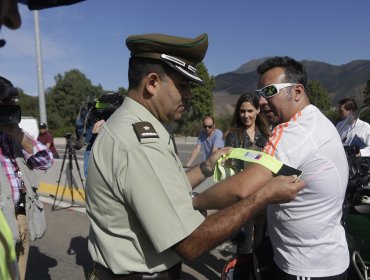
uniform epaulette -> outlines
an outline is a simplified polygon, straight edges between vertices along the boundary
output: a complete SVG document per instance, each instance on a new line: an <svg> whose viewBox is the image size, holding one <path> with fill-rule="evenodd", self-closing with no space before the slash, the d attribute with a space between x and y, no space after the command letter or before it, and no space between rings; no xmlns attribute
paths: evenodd
<svg viewBox="0 0 370 280"><path fill-rule="evenodd" d="M142 121L144 122L138 122L132 125L137 136L139 141L141 142L142 139L149 138L159 138L159 137L152 124L148 122Z"/></svg>

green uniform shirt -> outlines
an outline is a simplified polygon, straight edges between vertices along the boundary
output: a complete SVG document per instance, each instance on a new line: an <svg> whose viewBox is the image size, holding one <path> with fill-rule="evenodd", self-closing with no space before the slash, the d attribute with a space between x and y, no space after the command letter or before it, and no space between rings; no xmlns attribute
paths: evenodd
<svg viewBox="0 0 370 280"><path fill-rule="evenodd" d="M107 121L94 144L89 162L89 169L86 188L87 213L91 223L89 238L89 250L92 256L93 260L109 268L116 274L127 274L133 272L146 272L150 273L163 271L178 263L181 259L171 247L189 235L203 222L204 218L199 212L194 210L189 194L191 187L180 161L174 150L173 144L169 134L160 122L147 110L137 102L126 97L124 103ZM144 138L139 140L133 128L134 123L146 121L153 125L155 132L152 137Z"/></svg>

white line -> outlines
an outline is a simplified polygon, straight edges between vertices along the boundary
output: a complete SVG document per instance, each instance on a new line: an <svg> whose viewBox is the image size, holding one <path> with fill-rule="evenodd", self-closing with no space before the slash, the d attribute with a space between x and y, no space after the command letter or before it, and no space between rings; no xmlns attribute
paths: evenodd
<svg viewBox="0 0 370 280"><path fill-rule="evenodd" d="M69 210L78 211L76 212L86 213L86 210L84 206L77 205L79 206L77 207L71 207L71 204L69 203L64 202L60 201L62 202L57 202L55 205L59 206L63 208L68 208ZM54 201L53 199L41 196L39 197L40 201L41 201L48 204L53 205Z"/></svg>

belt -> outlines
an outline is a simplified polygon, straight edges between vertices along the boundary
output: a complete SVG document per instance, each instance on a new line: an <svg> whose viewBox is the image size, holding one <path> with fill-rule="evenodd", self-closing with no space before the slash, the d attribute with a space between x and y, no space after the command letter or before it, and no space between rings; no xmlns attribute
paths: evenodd
<svg viewBox="0 0 370 280"><path fill-rule="evenodd" d="M140 273L136 272L129 274L114 274L110 269L103 266L95 262L94 265L94 269L93 273L101 280L158 280L177 280L181 279L181 270L182 262L178 263L169 269L161 272L153 273Z"/></svg>

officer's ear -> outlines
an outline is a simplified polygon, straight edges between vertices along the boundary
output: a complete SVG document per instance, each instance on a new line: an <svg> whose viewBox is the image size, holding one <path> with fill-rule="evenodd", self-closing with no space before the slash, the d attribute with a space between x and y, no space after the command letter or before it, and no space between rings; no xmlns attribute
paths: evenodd
<svg viewBox="0 0 370 280"><path fill-rule="evenodd" d="M150 94L152 96L156 95L156 94L158 91L160 81L159 77L157 73L156 73L153 72L146 75L144 81L144 85L146 92Z"/></svg>

